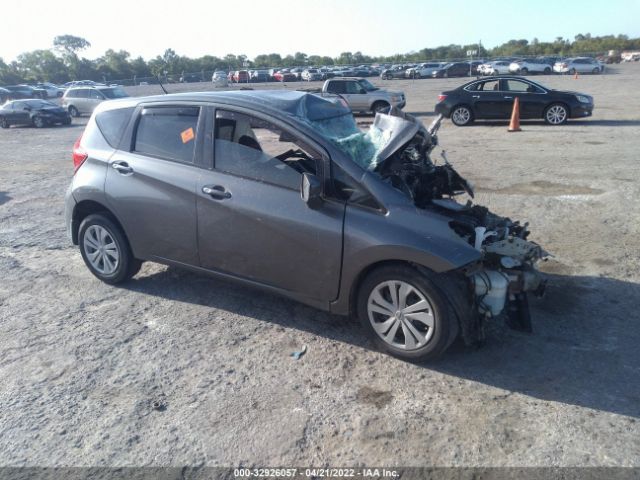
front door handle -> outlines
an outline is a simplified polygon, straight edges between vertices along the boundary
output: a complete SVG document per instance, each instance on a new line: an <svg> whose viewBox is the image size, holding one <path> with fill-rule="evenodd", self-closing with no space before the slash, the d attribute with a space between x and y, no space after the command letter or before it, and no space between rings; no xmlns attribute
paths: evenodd
<svg viewBox="0 0 640 480"><path fill-rule="evenodd" d="M230 192L226 190L224 186L218 185L207 185L202 187L202 192L207 195L215 199L221 199L219 200L228 199L232 197Z"/></svg>
<svg viewBox="0 0 640 480"><path fill-rule="evenodd" d="M113 163L112 164L112 168L113 168L120 173L124 175L129 175L133 173L133 168L129 166L127 162L123 161L117 161Z"/></svg>
<svg viewBox="0 0 640 480"><path fill-rule="evenodd" d="M472 95L472 98L478 98L479 100L480 96L481 95Z"/></svg>
<svg viewBox="0 0 640 480"><path fill-rule="evenodd" d="M511 96L504 96L504 99L513 99L513 97Z"/></svg>

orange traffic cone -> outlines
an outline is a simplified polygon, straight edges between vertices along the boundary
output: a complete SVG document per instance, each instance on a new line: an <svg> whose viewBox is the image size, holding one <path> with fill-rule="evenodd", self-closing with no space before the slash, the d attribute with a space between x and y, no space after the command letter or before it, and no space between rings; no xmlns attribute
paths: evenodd
<svg viewBox="0 0 640 480"><path fill-rule="evenodd" d="M520 124L520 114L519 99L520 98L516 97L514 103L510 122L508 130L510 132L514 132L521 131Z"/></svg>
<svg viewBox="0 0 640 480"><path fill-rule="evenodd" d="M576 70L574 74L574 75L573 79L576 80L579 78L577 70Z"/></svg>

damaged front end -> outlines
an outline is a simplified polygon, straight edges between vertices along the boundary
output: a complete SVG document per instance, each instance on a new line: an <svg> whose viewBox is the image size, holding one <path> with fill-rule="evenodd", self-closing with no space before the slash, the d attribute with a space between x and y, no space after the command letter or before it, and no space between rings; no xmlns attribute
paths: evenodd
<svg viewBox="0 0 640 480"><path fill-rule="evenodd" d="M469 344L483 339L483 321L503 316L511 328L531 332L531 326L527 298L529 292L543 296L546 281L536 268L537 262L550 255L537 244L527 239L529 235L528 225L494 214L486 207L475 204L470 200L463 204L454 198L464 194L474 198L473 186L459 174L447 160L443 150L440 165L431 159L431 153L438 144L437 134L442 118L438 117L428 129L412 116L395 109L387 115L378 114L368 133L355 132L333 140L358 163L369 170L375 172L397 189L409 196L418 208L433 211L450 219L448 226L481 254L480 260L462 269L465 284L455 290L466 292L464 301L452 300L452 305L459 318L464 339Z"/></svg>

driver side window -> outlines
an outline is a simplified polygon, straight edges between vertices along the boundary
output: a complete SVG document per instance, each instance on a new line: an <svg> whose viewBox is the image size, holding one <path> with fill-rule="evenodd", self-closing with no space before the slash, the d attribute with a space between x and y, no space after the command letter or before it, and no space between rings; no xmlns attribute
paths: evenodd
<svg viewBox="0 0 640 480"><path fill-rule="evenodd" d="M317 173L317 162L321 157L292 134L263 119L240 113L223 110L216 110L214 160L216 169L228 173L290 189L300 190L302 173Z"/></svg>

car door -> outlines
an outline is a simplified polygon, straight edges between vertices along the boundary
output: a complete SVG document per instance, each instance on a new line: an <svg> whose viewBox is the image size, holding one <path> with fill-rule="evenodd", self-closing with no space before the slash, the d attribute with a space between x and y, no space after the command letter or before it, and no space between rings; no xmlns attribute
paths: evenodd
<svg viewBox="0 0 640 480"><path fill-rule="evenodd" d="M348 102L351 107L353 111L365 111L370 109L369 101L369 97L365 89L356 81L345 81L346 93L346 97L348 98Z"/></svg>
<svg viewBox="0 0 640 480"><path fill-rule="evenodd" d="M475 118L481 119L504 118L504 109L503 104L505 101L503 92L500 91L500 80L493 79L479 82L468 87L468 93Z"/></svg>
<svg viewBox="0 0 640 480"><path fill-rule="evenodd" d="M504 97L505 119L511 114L515 98L519 98L520 110L520 118L541 118L546 103L547 95L542 89L528 82L514 79L502 79L502 86Z"/></svg>
<svg viewBox="0 0 640 480"><path fill-rule="evenodd" d="M198 265L196 233L195 189L199 173L198 160L200 153L201 135L198 129L201 107L191 104L167 104L141 107L137 110L122 147L113 154L108 163L105 192L109 204L124 227L135 255L148 259L166 260L194 266ZM100 113L96 120L99 126L101 119L109 111Z"/></svg>
<svg viewBox="0 0 640 480"><path fill-rule="evenodd" d="M14 102L13 107L12 115L12 119L11 123L15 125L31 125L31 107L25 102Z"/></svg>
<svg viewBox="0 0 640 480"><path fill-rule="evenodd" d="M327 159L322 149L274 119L259 115L243 113L230 109L216 109L215 118L214 162L211 170L201 172L197 188L198 242L201 266L212 271L225 273L285 291L296 297L325 303L337 298L341 265L344 203L324 202L314 210L301 199L300 190L302 172L314 173L322 179Z"/></svg>
<svg viewBox="0 0 640 480"><path fill-rule="evenodd" d="M87 105L88 107L88 113L92 113L95 108L103 101L105 100L105 96L99 91L92 88L89 92L89 96Z"/></svg>
<svg viewBox="0 0 640 480"><path fill-rule="evenodd" d="M75 96L73 99L73 105L77 108L80 113L91 113L90 107L90 103L89 98L90 92L88 88L83 88L75 90Z"/></svg>

